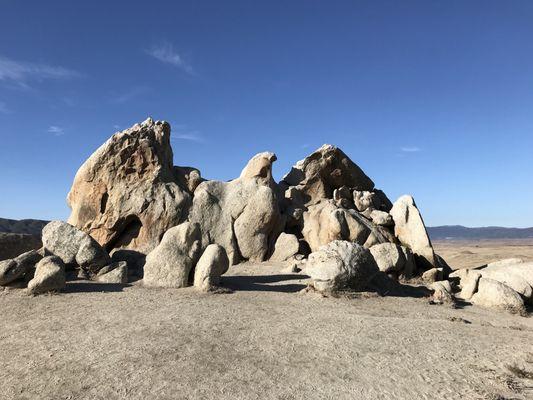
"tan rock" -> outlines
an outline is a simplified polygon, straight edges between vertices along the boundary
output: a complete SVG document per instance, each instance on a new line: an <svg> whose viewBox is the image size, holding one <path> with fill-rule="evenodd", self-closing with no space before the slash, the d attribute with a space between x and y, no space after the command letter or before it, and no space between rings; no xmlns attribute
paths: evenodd
<svg viewBox="0 0 533 400"><path fill-rule="evenodd" d="M60 291L66 286L65 275L65 266L61 258L54 256L45 257L37 263L34 276L28 283L28 293L35 295L53 291Z"/></svg>
<svg viewBox="0 0 533 400"><path fill-rule="evenodd" d="M471 302L477 305L485 307L499 309L513 313L524 314L525 310L524 302L518 293L506 285L492 279L481 277L479 281L477 292L471 297Z"/></svg>
<svg viewBox="0 0 533 400"><path fill-rule="evenodd" d="M282 232L278 237L275 243L274 250L270 260L277 261L285 261L293 257L298 253L300 245L298 238L294 234L289 234Z"/></svg>
<svg viewBox="0 0 533 400"><path fill-rule="evenodd" d="M124 131L115 134L91 155L78 171L67 199L72 211L68 222L89 234L109 252L115 249L131 249L146 254L156 246L165 232L185 219L191 201L191 197L186 187L182 187L178 184L173 165L173 155L170 143L170 126L166 123L149 119Z"/></svg>

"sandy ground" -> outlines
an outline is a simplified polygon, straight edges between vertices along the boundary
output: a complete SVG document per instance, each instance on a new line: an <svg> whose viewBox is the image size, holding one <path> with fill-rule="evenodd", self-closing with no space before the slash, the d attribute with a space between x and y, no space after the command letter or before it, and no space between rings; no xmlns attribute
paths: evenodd
<svg viewBox="0 0 533 400"><path fill-rule="evenodd" d="M0 399L374 399L533 399L533 366L533 319L467 306L454 309L448 306L430 305L426 297L380 297L374 294L325 298L315 293L298 293L307 284L305 275L283 273L280 265L234 265L222 282L234 293L202 294L191 288L172 290L71 281L63 294L29 297L19 290L0 291L0 366Z"/></svg>
<svg viewBox="0 0 533 400"><path fill-rule="evenodd" d="M453 269L475 267L506 258L521 258L525 261L533 261L533 239L520 239L497 240L459 241L452 240L438 241L432 242L437 253L443 257Z"/></svg>

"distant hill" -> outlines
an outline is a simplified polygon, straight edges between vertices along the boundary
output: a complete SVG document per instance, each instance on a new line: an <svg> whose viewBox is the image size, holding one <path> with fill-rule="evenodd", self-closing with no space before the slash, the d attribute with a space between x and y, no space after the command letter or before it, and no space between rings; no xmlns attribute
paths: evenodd
<svg viewBox="0 0 533 400"><path fill-rule="evenodd" d="M454 225L452 226L447 226L427 227L429 235L432 240L455 239L516 239L533 238L533 227L529 228L516 228L494 227L486 227L470 228L458 225Z"/></svg>
<svg viewBox="0 0 533 400"><path fill-rule="evenodd" d="M43 227L48 223L48 221L31 219L15 220L10 219L0 218L0 232L5 233L29 234L34 235L41 236L41 232Z"/></svg>

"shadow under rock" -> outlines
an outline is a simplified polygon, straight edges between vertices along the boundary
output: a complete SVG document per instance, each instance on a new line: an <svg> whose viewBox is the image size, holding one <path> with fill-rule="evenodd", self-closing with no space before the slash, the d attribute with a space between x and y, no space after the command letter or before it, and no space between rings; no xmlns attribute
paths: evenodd
<svg viewBox="0 0 533 400"><path fill-rule="evenodd" d="M395 280L390 278L385 273L379 272L372 280L368 287L368 289L377 293L382 296L399 297L405 297L422 298L431 296L432 292L433 291L424 286L417 286L405 285Z"/></svg>
<svg viewBox="0 0 533 400"><path fill-rule="evenodd" d="M308 279L308 275L288 274L286 275L280 274L278 275L272 275L248 276L244 275L240 276L222 276L222 284L223 286L235 291L258 291L273 292L292 293L297 292L305 288L308 285L300 283L293 283L269 285L269 283L275 283L296 280Z"/></svg>
<svg viewBox="0 0 533 400"><path fill-rule="evenodd" d="M117 284L101 283L85 281L76 281L72 282L67 282L66 287L61 291L64 293L78 293L101 292L122 292L124 288L130 286L129 284Z"/></svg>

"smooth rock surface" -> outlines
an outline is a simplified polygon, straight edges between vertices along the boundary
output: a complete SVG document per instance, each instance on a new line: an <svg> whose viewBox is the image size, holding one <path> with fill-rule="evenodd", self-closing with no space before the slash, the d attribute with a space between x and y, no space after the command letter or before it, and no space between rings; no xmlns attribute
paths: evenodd
<svg viewBox="0 0 533 400"><path fill-rule="evenodd" d="M438 266L435 257L434 251L429 237L421 215L416 205L412 196L406 195L399 198L394 204L390 212L395 224L394 231L401 244L409 248L417 256L417 267L427 269Z"/></svg>
<svg viewBox="0 0 533 400"><path fill-rule="evenodd" d="M195 267L194 280L194 286L198 289L204 291L208 291L220 285L220 277L229 269L229 260L223 247L216 244L211 244L207 246Z"/></svg>
<svg viewBox="0 0 533 400"><path fill-rule="evenodd" d="M300 244L298 239L295 235L282 232L278 237L275 243L274 251L270 259L274 261L285 261L298 254Z"/></svg>
<svg viewBox="0 0 533 400"><path fill-rule="evenodd" d="M481 277L479 280L477 292L471 297L471 302L474 304L485 307L499 309L513 313L517 313L521 314L525 313L525 309L524 302L518 293L506 285L492 279Z"/></svg>

